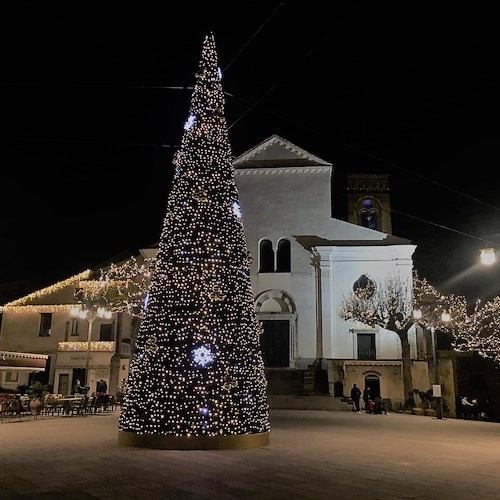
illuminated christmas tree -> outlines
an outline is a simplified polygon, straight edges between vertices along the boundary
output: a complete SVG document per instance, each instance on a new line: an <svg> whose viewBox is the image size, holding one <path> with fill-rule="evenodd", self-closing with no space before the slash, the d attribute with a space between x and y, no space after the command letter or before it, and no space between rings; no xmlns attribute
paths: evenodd
<svg viewBox="0 0 500 500"><path fill-rule="evenodd" d="M214 37L210 34L205 39L181 146L174 160L175 174L168 201L156 264L149 289L147 308L138 333L135 355L132 360L119 426L119 443L125 445L177 449L200 449L262 446L268 444L270 427L264 368L260 347L261 326L255 314L249 270L251 258L247 249L232 162L232 157L224 111L224 97Z"/></svg>

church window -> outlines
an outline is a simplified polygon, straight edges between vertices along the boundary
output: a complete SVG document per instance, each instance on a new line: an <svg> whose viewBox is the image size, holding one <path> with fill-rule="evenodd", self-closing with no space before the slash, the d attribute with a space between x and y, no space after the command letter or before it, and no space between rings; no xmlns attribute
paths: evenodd
<svg viewBox="0 0 500 500"><path fill-rule="evenodd" d="M361 215L361 224L363 227L367 227L367 228L376 230L378 225L378 215L376 210L374 209L370 209L372 210L362 210Z"/></svg>
<svg viewBox="0 0 500 500"><path fill-rule="evenodd" d="M272 244L270 240L265 239L260 242L259 249L259 273L265 273L274 272L274 252Z"/></svg>
<svg viewBox="0 0 500 500"><path fill-rule="evenodd" d="M40 317L39 334L40 337L46 337L50 336L51 331L52 313L41 313Z"/></svg>
<svg viewBox="0 0 500 500"><path fill-rule="evenodd" d="M357 334L358 358L360 360L376 360L375 336L374 334Z"/></svg>
<svg viewBox="0 0 500 500"><path fill-rule="evenodd" d="M371 298L375 292L376 288L374 281L365 274L363 274L354 282L353 287L353 291L357 298L362 300L366 300Z"/></svg>
<svg viewBox="0 0 500 500"><path fill-rule="evenodd" d="M278 241L277 256L277 272L291 272L291 248L290 241L286 239L282 239Z"/></svg>

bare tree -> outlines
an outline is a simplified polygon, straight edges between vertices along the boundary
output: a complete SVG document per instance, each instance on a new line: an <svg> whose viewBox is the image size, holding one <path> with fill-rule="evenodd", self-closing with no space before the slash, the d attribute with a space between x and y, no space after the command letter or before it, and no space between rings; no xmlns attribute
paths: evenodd
<svg viewBox="0 0 500 500"><path fill-rule="evenodd" d="M146 259L142 262L139 262L136 257L132 256L127 260L118 264L112 264L107 268L101 270L100 282L103 286L103 299L106 301L108 308L114 312L124 312L130 315L132 319L131 324L131 356L133 355L136 337L147 303L147 291L151 277L152 267L152 259Z"/></svg>
<svg viewBox="0 0 500 500"><path fill-rule="evenodd" d="M466 302L464 298L452 296L445 297L424 279L419 278L415 272L412 280L405 280L398 274L389 274L383 283L376 285L369 281L366 287L352 291L348 295L343 297L339 310L340 317L345 320L357 321L372 327L378 326L396 333L401 341L404 389L406 398L414 391L411 368L410 345L408 339L408 330L416 322L412 312L421 305L425 298L432 297L433 301L438 309L446 304L449 310L462 317L465 312ZM420 324L429 328L438 326L437 316L433 314L421 320ZM455 321L442 328L451 329L456 323Z"/></svg>
<svg viewBox="0 0 500 500"><path fill-rule="evenodd" d="M405 281L398 274L389 275L381 285L373 286L372 290L355 289L342 299L339 311L340 317L345 320L358 321L371 327L378 326L395 332L401 340L403 369L403 379L405 396L413 389L410 354L410 346L408 340L408 329L413 323L412 310L412 295L411 282Z"/></svg>

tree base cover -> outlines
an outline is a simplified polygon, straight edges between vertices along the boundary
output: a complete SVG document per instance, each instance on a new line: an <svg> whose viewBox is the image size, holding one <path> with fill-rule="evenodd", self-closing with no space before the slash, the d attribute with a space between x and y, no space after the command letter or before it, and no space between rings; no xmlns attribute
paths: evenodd
<svg viewBox="0 0 500 500"><path fill-rule="evenodd" d="M125 431L119 431L118 440L118 444L122 446L139 447L161 449L190 449L194 450L209 449L240 449L260 447L265 446L269 444L270 434L269 432L253 434L237 435L211 436L177 436L145 434L137 434L133 432Z"/></svg>

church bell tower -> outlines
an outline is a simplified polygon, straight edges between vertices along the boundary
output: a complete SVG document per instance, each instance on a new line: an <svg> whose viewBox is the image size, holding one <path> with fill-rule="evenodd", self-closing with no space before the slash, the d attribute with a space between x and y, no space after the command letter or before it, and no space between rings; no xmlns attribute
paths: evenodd
<svg viewBox="0 0 500 500"><path fill-rule="evenodd" d="M347 174L347 200L348 222L386 233L392 235L391 209L389 187L389 176L384 174Z"/></svg>

